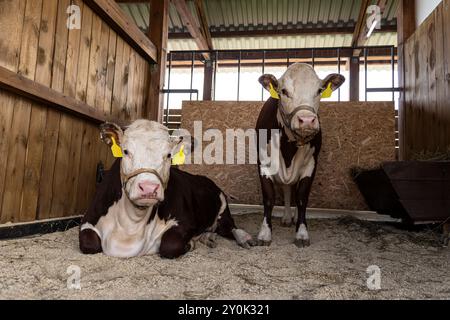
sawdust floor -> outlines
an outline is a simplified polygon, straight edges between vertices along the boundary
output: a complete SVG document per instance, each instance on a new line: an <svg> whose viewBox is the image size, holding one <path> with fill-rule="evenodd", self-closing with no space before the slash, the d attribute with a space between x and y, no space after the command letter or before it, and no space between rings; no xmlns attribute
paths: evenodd
<svg viewBox="0 0 450 320"><path fill-rule="evenodd" d="M217 248L211 249L199 244L194 251L177 260L164 260L155 255L124 260L108 257L102 254L91 256L81 255L78 249L78 229L74 228L64 232L0 242L0 298L75 299L242 299L374 299L395 298L404 299L427 298L450 299L450 249L439 247L434 235L429 232L411 232L400 230L390 225L361 221L350 218L334 220L310 220L309 225L312 244L309 248L300 249L293 245L294 230L280 227L279 219L274 219L273 244L269 247L258 247L246 250L239 247L233 242L219 237ZM261 213L235 217L237 224L255 235L261 221ZM367 268L372 264L381 268L381 291L372 291L367 288ZM81 271L81 290L67 289L67 268L72 265L79 266Z"/></svg>

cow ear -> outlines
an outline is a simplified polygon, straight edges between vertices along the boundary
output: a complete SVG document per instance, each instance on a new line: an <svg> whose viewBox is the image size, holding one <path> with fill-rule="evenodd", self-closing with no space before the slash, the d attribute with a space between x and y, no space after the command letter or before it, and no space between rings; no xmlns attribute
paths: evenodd
<svg viewBox="0 0 450 320"><path fill-rule="evenodd" d="M331 83L331 88L333 91L339 88L345 81L345 77L339 74L334 73L329 75L322 81L322 89L326 89Z"/></svg>
<svg viewBox="0 0 450 320"><path fill-rule="evenodd" d="M100 137L103 142L109 146L113 146L113 139L111 138L115 138L114 139L119 146L120 144L123 136L123 132L121 128L117 125L113 123L104 122L100 127Z"/></svg>
<svg viewBox="0 0 450 320"><path fill-rule="evenodd" d="M270 74L265 74L261 76L258 81L266 90L270 92L270 85L271 83L273 87L276 91L278 88L278 81L274 75Z"/></svg>
<svg viewBox="0 0 450 320"><path fill-rule="evenodd" d="M176 148L183 140L183 136L171 136L170 139L170 145L172 150Z"/></svg>

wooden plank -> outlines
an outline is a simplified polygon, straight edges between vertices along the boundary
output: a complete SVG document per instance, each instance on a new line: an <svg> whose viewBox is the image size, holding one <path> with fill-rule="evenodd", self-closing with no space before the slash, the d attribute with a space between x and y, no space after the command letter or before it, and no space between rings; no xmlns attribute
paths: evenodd
<svg viewBox="0 0 450 320"><path fill-rule="evenodd" d="M129 120L131 117L130 112L127 108L127 102L130 97L127 94L128 89L129 73L130 75L129 67L131 48L127 43L124 43L124 47L122 59L122 64L121 66L123 70L122 75L122 79L120 79L120 86L119 90L121 90L121 101L119 117L121 119Z"/></svg>
<svg viewBox="0 0 450 320"><path fill-rule="evenodd" d="M76 97L78 101L86 102L89 70L89 61L92 38L92 27L93 11L87 6L83 6L82 18L81 31L80 48L78 65L76 87Z"/></svg>
<svg viewBox="0 0 450 320"><path fill-rule="evenodd" d="M42 166L41 175L46 178L42 181L40 188L39 203L39 210L38 214L40 218L47 218L51 216L52 210L52 204L54 193L54 186L55 170L58 146L60 127L61 113L54 109L49 109L47 115L47 135L44 150L45 158ZM58 2L55 34L56 32L53 60L52 72L51 89L61 94L64 89L64 82L68 42L67 15L66 10L70 4L70 0L62 0ZM26 92L31 92L30 88L27 88ZM49 90L46 86L44 89ZM34 84L30 84L30 87Z"/></svg>
<svg viewBox="0 0 450 320"><path fill-rule="evenodd" d="M151 66L149 84L147 96L148 96L145 110L146 118L161 122L164 98L162 91L164 84L167 55L168 26L169 14L169 0L151 0L151 4L150 21L152 21L152 27L149 31L149 37L156 47L158 52L156 64Z"/></svg>
<svg viewBox="0 0 450 320"><path fill-rule="evenodd" d="M0 11L0 38L2 42L0 46L0 66L4 67L12 71L17 71L20 53L22 32L24 23L24 19L26 0L9 0L3 2Z"/></svg>
<svg viewBox="0 0 450 320"><path fill-rule="evenodd" d="M124 69L123 60L123 53L125 42L118 36L116 47L116 55L115 72L114 79L112 96L111 115L115 118L119 118L122 102L122 95L121 84L123 80Z"/></svg>
<svg viewBox="0 0 450 320"><path fill-rule="evenodd" d="M349 92L350 100L351 101L359 101L360 99L359 84L360 66L360 62L359 57L351 57L353 58L349 58L348 62L350 67L350 71L349 73L350 77L349 81L350 83L349 87L350 93Z"/></svg>
<svg viewBox="0 0 450 320"><path fill-rule="evenodd" d="M112 112L112 96L115 78L116 58L117 39L117 35L111 28L109 36L107 67L105 95L103 110L106 116L110 116Z"/></svg>
<svg viewBox="0 0 450 320"><path fill-rule="evenodd" d="M99 77L100 71L98 67L99 63L100 48L101 38L101 31L102 21L99 16L94 14L92 21L92 31L90 52L89 61L89 71L87 91L86 99L86 103L91 106L95 107L95 103L97 88L97 84Z"/></svg>
<svg viewBox="0 0 450 320"><path fill-rule="evenodd" d="M2 39L2 45L0 45L0 66L12 71L16 72L18 68L19 62L20 48L25 10L26 1L22 0L18 1L14 0L10 0L3 4L0 10L0 39ZM0 223L4 223L10 220L11 212L2 212L2 199L4 194L5 178L7 174L6 170L9 151L9 146L11 135L11 126L14 108L16 101L16 97L7 92L1 91L0 96L2 103L0 110L0 135L1 133L0 145Z"/></svg>
<svg viewBox="0 0 450 320"><path fill-rule="evenodd" d="M152 63L157 60L157 50L155 46L138 27L123 11L115 1L103 0L85 0L85 3L91 7L97 14L103 18L105 22L119 34L126 41L145 58Z"/></svg>
<svg viewBox="0 0 450 320"><path fill-rule="evenodd" d="M28 216L29 218L20 220L32 220L37 218L38 210L39 189L41 178L41 168L43 159L43 155L46 121L47 110L46 106L42 105L33 104L31 111L27 152L25 167L25 173L24 184L27 187L23 189L21 202L20 217ZM51 54L53 51L55 22L56 18L57 3L49 0L42 0L42 10L39 25L39 37L38 44L37 61L34 80L45 85L50 85L51 77L51 67L52 59Z"/></svg>
<svg viewBox="0 0 450 320"><path fill-rule="evenodd" d="M51 217L55 217L71 215L71 205L76 202L76 186L78 179L78 171L79 163L81 147L81 132L83 124L82 120L76 118L69 114L65 113L61 115L54 175L53 192L53 197L50 214ZM76 97L76 91L80 52L81 33L81 29L70 29L68 32L68 40L66 64L64 83L64 94L74 98ZM82 14L84 7L82 0L72 0L72 4L79 6Z"/></svg>
<svg viewBox="0 0 450 320"><path fill-rule="evenodd" d="M445 78L443 84L445 91L445 97L439 99L445 103L441 105L441 111L440 115L442 118L446 129L443 133L447 147L450 148L450 88L450 61L449 57L450 47L450 32L449 28L450 22L450 0L444 0L441 4L443 7L443 31L444 45L443 43L444 50L443 54L445 58L444 61Z"/></svg>
<svg viewBox="0 0 450 320"><path fill-rule="evenodd" d="M436 12L434 11L426 20L425 36L424 42L426 45L426 65L427 87L424 88L428 92L426 99L426 106L424 112L424 119L422 120L425 127L431 128L428 136L425 142L424 142L429 150L439 150L440 141L439 140L439 129L440 131L439 119L437 111L437 97L436 68L436 35L435 16Z"/></svg>
<svg viewBox="0 0 450 320"><path fill-rule="evenodd" d="M79 57L77 81L77 98L79 101L86 102L87 96L87 89L89 73L90 57L92 38L93 12L86 4L83 8L81 34L80 50ZM79 159L79 166L73 168L77 173L74 182L74 190L76 202L72 202L69 208L69 212L73 212L76 214L83 214L81 208L85 207L88 205L85 199L85 185L84 180L88 173L88 169L86 153L86 147L90 142L90 138L86 135L87 129L91 124L83 121L79 134L81 142L80 150L78 155ZM89 110L95 110L93 104Z"/></svg>
<svg viewBox="0 0 450 320"><path fill-rule="evenodd" d="M97 82L96 86L95 107L99 111L104 112L104 106L106 83L106 78L108 59L108 51L109 33L110 29L108 25L103 21L101 25L101 30L99 48L99 53L97 63Z"/></svg>
<svg viewBox="0 0 450 320"><path fill-rule="evenodd" d="M172 0L172 4L176 9L184 25L188 30L196 44L197 44L198 50L211 50L208 46L208 42L205 36L201 31L200 27L191 12L185 0ZM155 10L153 6L151 6L151 10Z"/></svg>
<svg viewBox="0 0 450 320"><path fill-rule="evenodd" d="M365 25L367 12L367 9L371 1L369 0L362 0L357 22L356 23L352 38L351 47L356 47L360 45L361 34L364 32Z"/></svg>
<svg viewBox="0 0 450 320"><path fill-rule="evenodd" d="M29 128L31 109L31 103L28 99L18 98L15 104L11 127L11 138L8 150L9 151L8 162L6 170L8 177L5 183L4 194L2 206L2 212L9 213L13 221L29 221L35 219L35 209L28 211L21 211L23 185L27 180L25 162L26 164ZM42 5L42 1L37 1L27 0L23 25L22 45L21 45L18 71L25 77L33 79L35 74L38 48L39 30Z"/></svg>
<svg viewBox="0 0 450 320"><path fill-rule="evenodd" d="M211 34L210 32L208 23L204 6L204 0L195 0L195 4L197 12L198 17L200 22L200 27L207 44L209 50L213 50L213 46Z"/></svg>
<svg viewBox="0 0 450 320"><path fill-rule="evenodd" d="M399 104L399 159L402 160L406 159L406 142L405 123L406 103L405 99L407 82L405 73L407 65L405 63L405 51L406 53L405 44L408 38L414 33L415 27L415 2L407 0L399 0L397 16L397 32L398 54L398 79L399 87L404 89L400 91Z"/></svg>
<svg viewBox="0 0 450 320"><path fill-rule="evenodd" d="M132 49L130 53L129 64L129 68L127 86L127 101L126 108L130 119L136 119L137 114L136 97L136 82L135 84L137 70L136 63L136 54Z"/></svg>

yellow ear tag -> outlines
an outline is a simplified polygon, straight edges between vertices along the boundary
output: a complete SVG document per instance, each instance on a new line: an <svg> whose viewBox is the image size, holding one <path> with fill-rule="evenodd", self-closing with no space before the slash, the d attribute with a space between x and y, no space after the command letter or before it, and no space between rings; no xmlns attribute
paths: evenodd
<svg viewBox="0 0 450 320"><path fill-rule="evenodd" d="M185 162L185 155L183 151L184 149L184 145L181 145L179 152L174 155L172 159L172 165L183 165Z"/></svg>
<svg viewBox="0 0 450 320"><path fill-rule="evenodd" d="M117 144L114 137L111 137L113 143L111 147L111 149L112 153L115 158L122 158L123 156L122 151L119 145L117 145Z"/></svg>
<svg viewBox="0 0 450 320"><path fill-rule="evenodd" d="M328 86L323 92L321 98L330 98L332 94L331 84L332 86L331 81L328 85Z"/></svg>
<svg viewBox="0 0 450 320"><path fill-rule="evenodd" d="M274 88L273 87L272 83L268 84L270 85L270 91L269 89L270 95L271 97L275 99L280 99L279 95L278 94Z"/></svg>

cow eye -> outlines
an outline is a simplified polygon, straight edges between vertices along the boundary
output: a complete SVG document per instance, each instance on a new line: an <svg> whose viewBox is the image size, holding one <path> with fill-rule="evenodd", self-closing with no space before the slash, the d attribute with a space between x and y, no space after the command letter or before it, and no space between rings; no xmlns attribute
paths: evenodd
<svg viewBox="0 0 450 320"><path fill-rule="evenodd" d="M324 88L320 88L317 93L317 95L323 94L322 93L324 90Z"/></svg>
<svg viewBox="0 0 450 320"><path fill-rule="evenodd" d="M287 90L286 89L282 89L281 92L284 96L289 97L289 94Z"/></svg>
<svg viewBox="0 0 450 320"><path fill-rule="evenodd" d="M126 149L122 152L126 155L129 155L129 151Z"/></svg>
<svg viewBox="0 0 450 320"><path fill-rule="evenodd" d="M167 159L170 159L171 157L171 153L167 154Z"/></svg>

